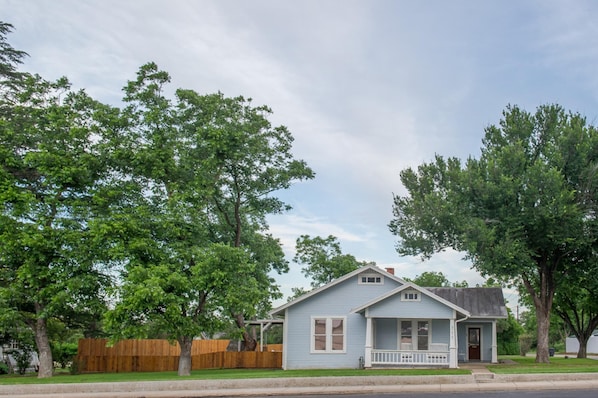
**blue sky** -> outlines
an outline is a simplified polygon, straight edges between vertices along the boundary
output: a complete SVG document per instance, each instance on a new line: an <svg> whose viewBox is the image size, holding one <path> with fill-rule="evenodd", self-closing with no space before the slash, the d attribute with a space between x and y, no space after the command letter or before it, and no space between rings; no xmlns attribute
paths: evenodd
<svg viewBox="0 0 598 398"><path fill-rule="evenodd" d="M94 98L118 105L124 83L133 78L139 66L152 60L172 75L174 87L190 88L202 93L221 91L228 96L242 95L273 108L272 123L287 125L295 138L294 155L305 160L317 172L314 180L298 184L279 195L294 207L288 214L270 217L271 232L282 241L290 259L293 255L295 239L302 234L339 237L344 252L385 267L395 267L398 276L413 277L425 271L441 271L452 281L466 280L472 285L484 281L457 252L446 251L423 263L417 258L400 258L395 250L396 240L387 227L392 215L392 194L405 194L399 178L400 171L432 160L435 154L465 158L478 155L485 126L497 123L507 104L515 104L532 111L540 104L557 103L584 116L594 125L598 116L598 23L598 1L477 1L325 0L309 1L155 0L133 1L109 0L0 0L3 20L16 26L9 39L12 45L31 54L24 67L49 79L66 75L76 87L85 88ZM287 296L291 287L308 286L297 264L291 263L291 272L277 280ZM513 292L505 291L508 299L514 300Z"/></svg>

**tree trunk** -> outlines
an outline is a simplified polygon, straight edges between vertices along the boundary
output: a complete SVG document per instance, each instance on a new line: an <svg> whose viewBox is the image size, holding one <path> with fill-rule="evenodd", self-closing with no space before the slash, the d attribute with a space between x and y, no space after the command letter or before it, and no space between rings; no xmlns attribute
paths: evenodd
<svg viewBox="0 0 598 398"><path fill-rule="evenodd" d="M35 327L35 340L38 352L39 364L38 378L48 378L53 376L53 360L50 346L47 331L46 319L40 317L36 320ZM36 304L36 308L40 306ZM38 315L39 317L39 310Z"/></svg>
<svg viewBox="0 0 598 398"><path fill-rule="evenodd" d="M182 336L177 339L179 343L180 347L180 354L178 368L178 376L191 376L191 366L192 364L191 353L193 338L186 336Z"/></svg>
<svg viewBox="0 0 598 398"><path fill-rule="evenodd" d="M543 266L541 267L540 278L541 283L540 284L539 295L534 295L533 298L536 310L537 326L537 334L536 363L550 363L549 350L549 340L550 316L554 294L554 284L550 283L551 277Z"/></svg>
<svg viewBox="0 0 598 398"><path fill-rule="evenodd" d="M550 363L549 354L549 339L550 317L546 312L544 308L536 308L537 324L537 337L536 362L539 363Z"/></svg>
<svg viewBox="0 0 598 398"><path fill-rule="evenodd" d="M585 334L577 336L577 339L579 343L579 349L577 354L577 358L587 358L587 344L589 339L591 335L587 336Z"/></svg>
<svg viewBox="0 0 598 398"><path fill-rule="evenodd" d="M536 363L549 363L549 338L550 318L555 290L554 276L544 257L538 264L538 270L540 282L538 289L535 289L533 285L525 275L523 277L523 282L526 289L533 300L534 306L536 310L537 326L537 338Z"/></svg>
<svg viewBox="0 0 598 398"><path fill-rule="evenodd" d="M250 333L246 330L245 325L244 318L243 314L237 314L234 316L237 325L242 332L243 342L243 351L255 351L257 347L257 343L256 339L252 337Z"/></svg>

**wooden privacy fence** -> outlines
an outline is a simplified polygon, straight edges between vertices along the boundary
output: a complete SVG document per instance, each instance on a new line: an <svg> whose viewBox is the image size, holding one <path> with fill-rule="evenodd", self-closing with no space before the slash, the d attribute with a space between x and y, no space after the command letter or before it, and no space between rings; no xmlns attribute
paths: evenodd
<svg viewBox="0 0 598 398"><path fill-rule="evenodd" d="M123 340L111 347L107 347L107 339L80 339L78 346L78 354L76 359L80 372L125 372L148 371L177 371L180 349L178 343L172 344L165 340ZM230 340L194 340L192 347L192 370L215 368L282 368L282 358L281 345L264 346L264 352L226 352Z"/></svg>

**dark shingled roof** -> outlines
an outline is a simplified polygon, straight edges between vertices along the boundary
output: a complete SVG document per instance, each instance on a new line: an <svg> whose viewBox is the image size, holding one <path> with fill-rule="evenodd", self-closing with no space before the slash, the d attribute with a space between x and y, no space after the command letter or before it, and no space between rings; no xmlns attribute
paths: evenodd
<svg viewBox="0 0 598 398"><path fill-rule="evenodd" d="M472 318L477 317L507 318L507 313L502 288L494 287L461 288L445 287L427 287L426 289L438 296L468 311Z"/></svg>

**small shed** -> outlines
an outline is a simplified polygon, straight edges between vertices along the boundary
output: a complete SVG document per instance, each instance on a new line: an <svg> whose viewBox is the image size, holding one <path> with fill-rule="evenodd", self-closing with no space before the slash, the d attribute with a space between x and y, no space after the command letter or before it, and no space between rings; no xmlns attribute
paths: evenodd
<svg viewBox="0 0 598 398"><path fill-rule="evenodd" d="M579 350L579 343L578 339L574 336L570 336L566 338L566 345L565 349L567 354L576 354ZM593 334L589 339L587 345L587 354L598 354L598 330L595 330Z"/></svg>

